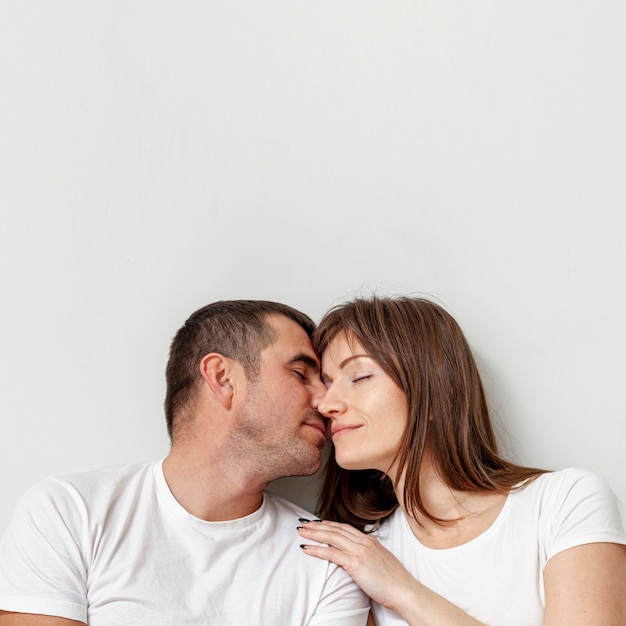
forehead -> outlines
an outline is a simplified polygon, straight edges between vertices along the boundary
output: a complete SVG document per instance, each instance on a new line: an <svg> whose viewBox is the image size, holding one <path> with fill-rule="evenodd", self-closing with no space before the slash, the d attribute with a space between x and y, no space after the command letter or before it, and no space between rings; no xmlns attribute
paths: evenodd
<svg viewBox="0 0 626 626"><path fill-rule="evenodd" d="M290 360L301 354L311 359L317 364L319 361L314 351L309 337L304 329L295 321L283 315L278 314L268 315L268 322L272 328L275 335L275 340L262 351L262 358L272 355Z"/></svg>
<svg viewBox="0 0 626 626"><path fill-rule="evenodd" d="M322 355L322 364L323 368L339 364L349 357L358 355L361 356L370 356L356 337L350 333L344 332L339 332L329 343Z"/></svg>

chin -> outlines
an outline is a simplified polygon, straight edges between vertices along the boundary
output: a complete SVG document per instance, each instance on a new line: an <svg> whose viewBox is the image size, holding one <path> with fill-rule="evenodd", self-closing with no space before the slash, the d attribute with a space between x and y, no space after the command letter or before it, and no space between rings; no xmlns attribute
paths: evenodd
<svg viewBox="0 0 626 626"><path fill-rule="evenodd" d="M335 459L337 464L343 469L348 470L360 470L371 469L371 466L361 460L358 460L342 457L340 455L336 455Z"/></svg>
<svg viewBox="0 0 626 626"><path fill-rule="evenodd" d="M298 476L309 476L315 473L320 469L322 461L321 455L320 451L316 449L316 454L306 458L306 461L300 457L299 462L299 467L296 473L292 474Z"/></svg>

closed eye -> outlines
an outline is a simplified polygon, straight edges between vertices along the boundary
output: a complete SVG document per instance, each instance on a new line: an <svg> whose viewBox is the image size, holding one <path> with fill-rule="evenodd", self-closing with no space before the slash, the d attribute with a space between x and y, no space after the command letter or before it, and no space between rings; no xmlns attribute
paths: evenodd
<svg viewBox="0 0 626 626"><path fill-rule="evenodd" d="M368 379L372 377L372 375L366 374L364 375L360 375L356 377L352 380L353 383L357 383Z"/></svg>

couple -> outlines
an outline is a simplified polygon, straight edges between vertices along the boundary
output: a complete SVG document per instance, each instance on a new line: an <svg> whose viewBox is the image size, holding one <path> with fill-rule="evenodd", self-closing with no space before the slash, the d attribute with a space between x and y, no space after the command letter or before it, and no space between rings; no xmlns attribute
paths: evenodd
<svg viewBox="0 0 626 626"><path fill-rule="evenodd" d="M626 625L626 542L617 501L604 482L584 470L547 471L519 466L500 458L474 358L458 325L441 307L421 298L373 298L352 301L329 311L317 329L308 317L286 305L261 301L217 302L195 312L173 338L167 370L166 418L173 446L163 462L106 469L47 479L25 494L0 545L0 626L239 625L245 624L362 626L367 624L614 625ZM281 476L313 474L319 467L327 430L335 448L326 468L319 506L320 521L283 499L264 491L268 482Z"/></svg>

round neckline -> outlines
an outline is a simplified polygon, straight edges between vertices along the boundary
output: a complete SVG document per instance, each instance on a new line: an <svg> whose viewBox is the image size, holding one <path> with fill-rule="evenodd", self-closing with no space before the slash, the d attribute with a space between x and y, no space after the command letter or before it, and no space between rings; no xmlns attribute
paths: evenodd
<svg viewBox="0 0 626 626"><path fill-rule="evenodd" d="M419 547L422 551L438 554L450 554L467 550L485 541L499 529L508 515L512 504L512 496L514 492L513 490L507 494L504 502L499 512L491 524L483 531L475 537L461 544L446 548L433 548L426 545L416 536L411 527L406 514L401 508L397 510L402 514L401 522L404 528Z"/></svg>
<svg viewBox="0 0 626 626"><path fill-rule="evenodd" d="M163 463L164 459L154 464L154 473L157 489L157 496L163 503L167 510L199 531L209 533L215 530L219 530L221 534L226 531L239 532L256 524L262 519L266 507L267 495L264 493L262 502L259 508L246 516L230 520L220 521L208 521L197 517L188 512L176 499L172 493L165 478L163 470Z"/></svg>

